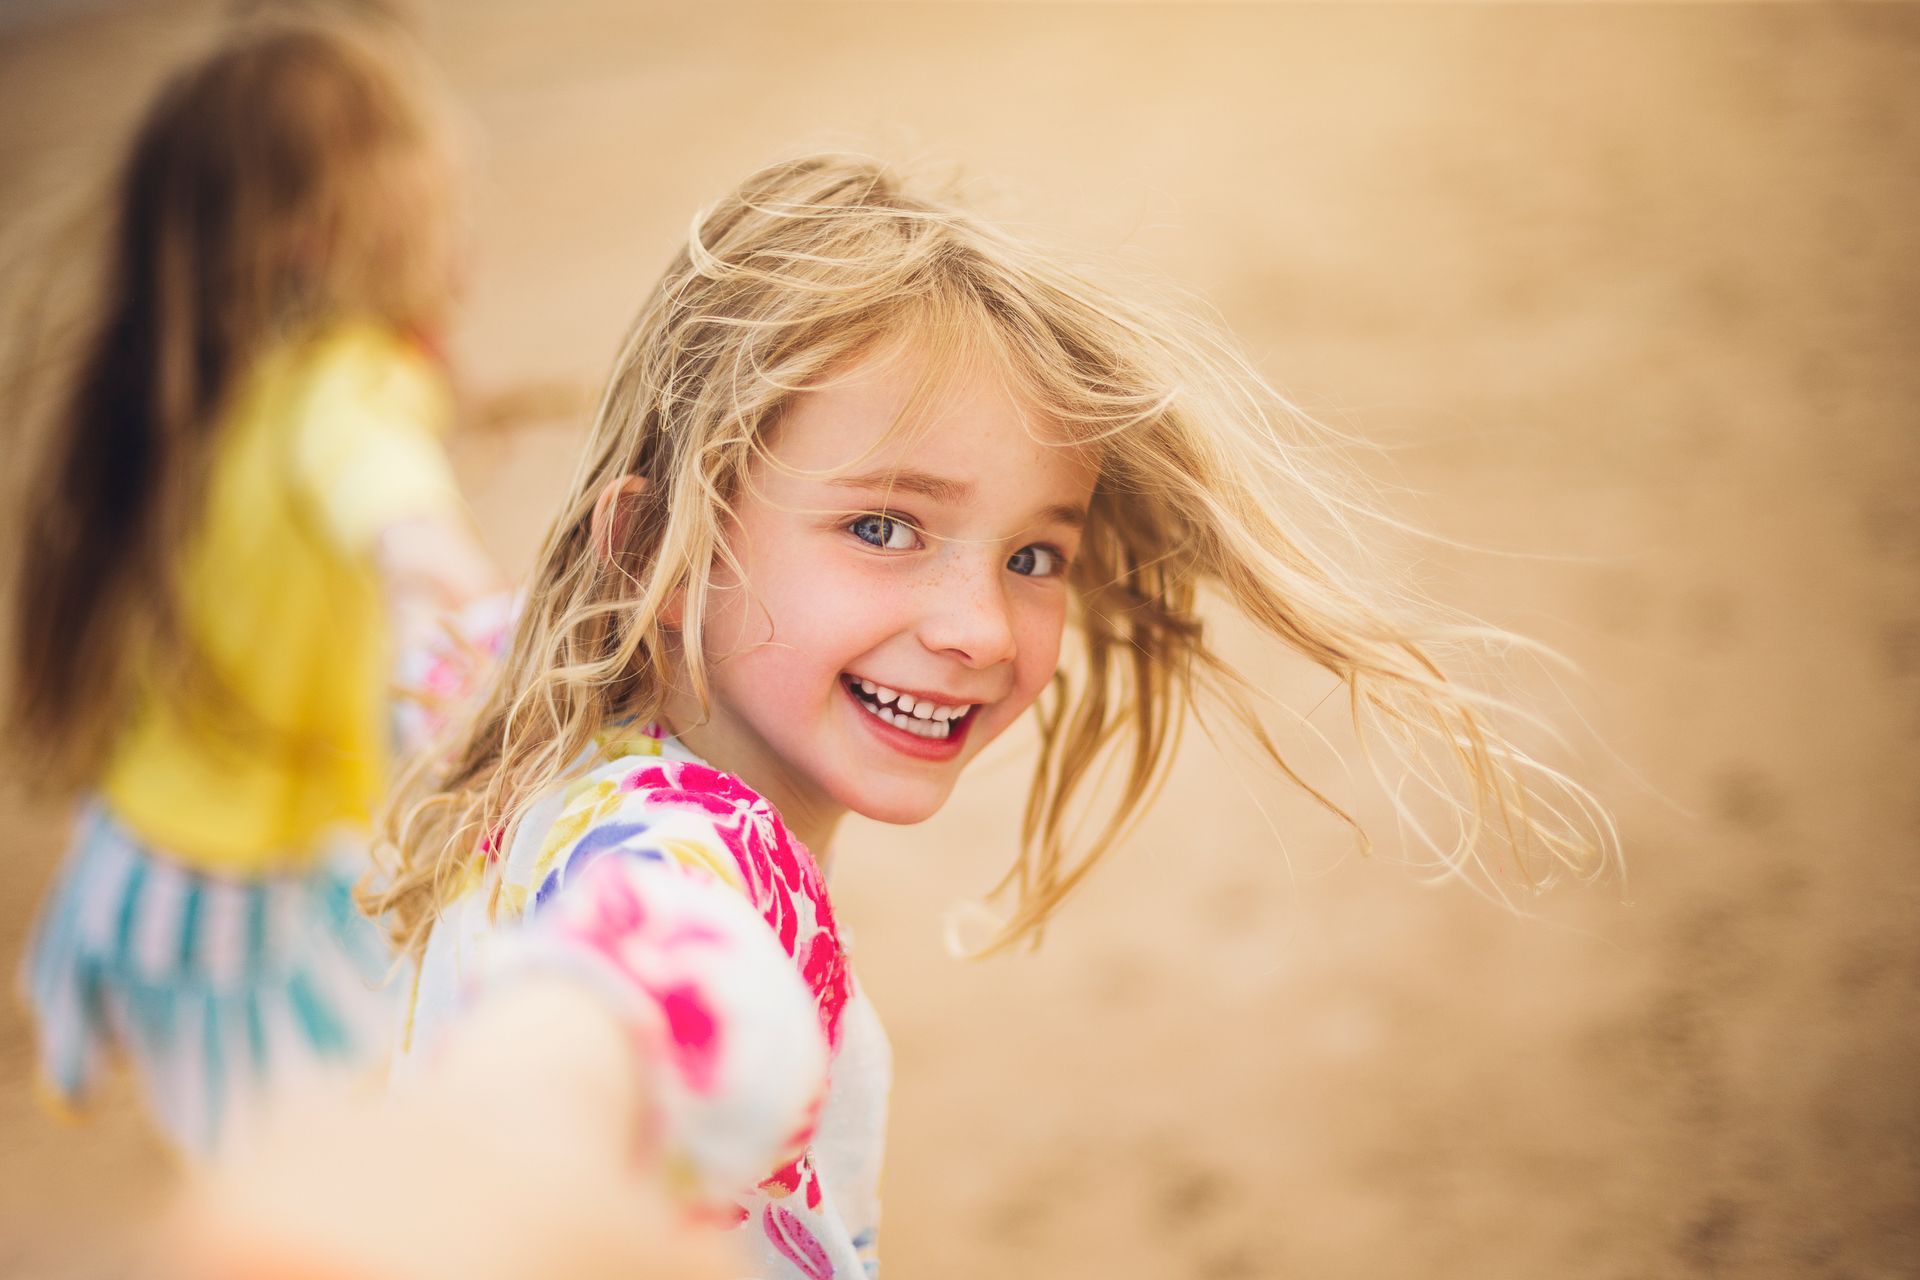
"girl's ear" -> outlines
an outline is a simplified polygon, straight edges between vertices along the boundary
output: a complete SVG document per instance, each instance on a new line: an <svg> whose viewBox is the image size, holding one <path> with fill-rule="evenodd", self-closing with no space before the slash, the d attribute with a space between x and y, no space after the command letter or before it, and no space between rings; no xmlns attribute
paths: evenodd
<svg viewBox="0 0 1920 1280"><path fill-rule="evenodd" d="M630 474L617 477L602 488L595 501L590 520L590 539L596 553L602 560L613 563L617 554L625 545L632 526L633 516L632 503L645 489L648 483L645 478Z"/></svg>

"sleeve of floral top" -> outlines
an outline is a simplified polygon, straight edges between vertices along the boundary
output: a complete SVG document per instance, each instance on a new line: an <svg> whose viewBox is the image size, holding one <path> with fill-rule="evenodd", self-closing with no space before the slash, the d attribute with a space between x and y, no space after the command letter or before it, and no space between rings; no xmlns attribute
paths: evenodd
<svg viewBox="0 0 1920 1280"><path fill-rule="evenodd" d="M591 776L571 788L530 865L507 868L500 909L525 912L524 926L489 957L487 982L530 968L561 969L587 980L617 1008L653 1069L650 1082L664 1149L701 1192L722 1196L751 1187L791 1161L810 1139L850 982L820 873L806 849L791 838L767 802L726 774L689 761L628 761L620 769Z"/></svg>
<svg viewBox="0 0 1920 1280"><path fill-rule="evenodd" d="M390 707L391 732L396 749L403 754L427 748L465 701L478 693L503 656L521 603L515 594L502 592L473 601L457 612L443 617L432 631L419 635L396 635L393 653Z"/></svg>

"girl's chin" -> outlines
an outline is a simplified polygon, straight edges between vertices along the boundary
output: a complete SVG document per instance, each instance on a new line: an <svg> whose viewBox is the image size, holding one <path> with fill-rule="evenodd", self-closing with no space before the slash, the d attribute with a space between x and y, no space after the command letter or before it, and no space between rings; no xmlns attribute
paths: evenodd
<svg viewBox="0 0 1920 1280"><path fill-rule="evenodd" d="M896 788L877 788L856 786L842 801L847 810L868 819L892 825L914 825L930 819L943 807L951 792L951 787L904 786Z"/></svg>

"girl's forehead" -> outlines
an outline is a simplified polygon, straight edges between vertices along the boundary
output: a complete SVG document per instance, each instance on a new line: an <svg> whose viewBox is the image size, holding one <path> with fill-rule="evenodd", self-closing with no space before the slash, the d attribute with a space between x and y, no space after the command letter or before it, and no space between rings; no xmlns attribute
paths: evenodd
<svg viewBox="0 0 1920 1280"><path fill-rule="evenodd" d="M766 443L780 467L821 477L894 471L970 472L1013 465L1058 472L1077 481L1082 470L1090 488L1097 463L1093 449L1076 443L1036 405L1002 363L983 358L936 363L918 348L910 346L876 353L854 361L814 388L795 395Z"/></svg>

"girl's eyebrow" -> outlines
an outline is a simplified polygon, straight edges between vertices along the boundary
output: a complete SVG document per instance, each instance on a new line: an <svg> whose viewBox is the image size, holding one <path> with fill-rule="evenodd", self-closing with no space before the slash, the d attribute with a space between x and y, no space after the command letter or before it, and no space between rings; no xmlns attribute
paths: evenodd
<svg viewBox="0 0 1920 1280"><path fill-rule="evenodd" d="M887 492L902 491L922 495L942 504L963 505L975 491L970 483L936 475L928 472L908 469L876 471L831 479L829 483L836 487ZM1084 528L1087 518L1086 509L1072 504L1054 504L1041 509L1033 523L1063 525L1076 529Z"/></svg>
<svg viewBox="0 0 1920 1280"><path fill-rule="evenodd" d="M1078 530L1084 528L1087 520L1087 512L1085 508L1070 504L1052 504L1042 510L1033 522L1037 525L1059 524Z"/></svg>
<svg viewBox="0 0 1920 1280"><path fill-rule="evenodd" d="M832 479L830 483L837 487L887 491L898 490L918 494L946 504L962 504L971 497L974 488L970 483L915 470L883 470Z"/></svg>

